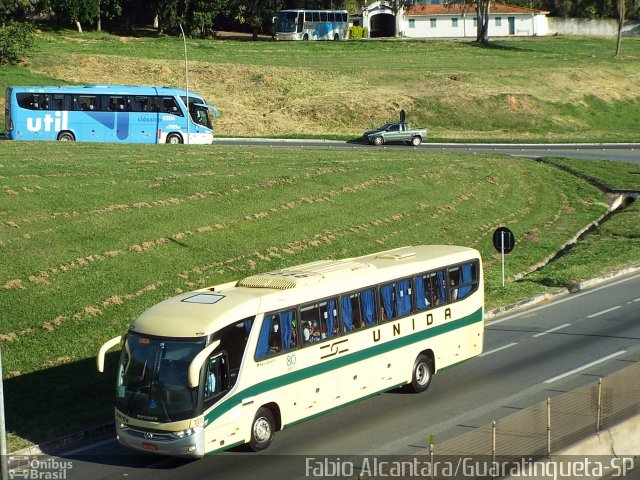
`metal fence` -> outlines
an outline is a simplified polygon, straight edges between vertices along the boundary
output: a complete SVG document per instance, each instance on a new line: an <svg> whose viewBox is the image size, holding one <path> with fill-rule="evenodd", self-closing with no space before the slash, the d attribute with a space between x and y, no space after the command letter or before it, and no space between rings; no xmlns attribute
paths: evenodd
<svg viewBox="0 0 640 480"><path fill-rule="evenodd" d="M420 459L419 464L424 465L421 478L495 478L500 476L477 467L481 464L489 465L509 462L513 463L519 459L532 459L548 457L561 451L567 447L589 435L611 427L617 423L640 413L640 361L592 383L546 400L489 424L443 442L431 444L429 449L414 456ZM455 467L461 467L461 457L476 467L465 470ZM388 472L379 472L377 476L367 478L389 478ZM416 478L413 470L410 475L399 476L395 478ZM477 476L469 472L480 472Z"/></svg>

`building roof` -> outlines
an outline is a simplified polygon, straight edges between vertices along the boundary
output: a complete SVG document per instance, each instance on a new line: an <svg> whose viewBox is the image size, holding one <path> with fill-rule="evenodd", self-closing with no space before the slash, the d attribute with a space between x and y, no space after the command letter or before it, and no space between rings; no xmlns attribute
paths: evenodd
<svg viewBox="0 0 640 480"><path fill-rule="evenodd" d="M472 4L452 4L430 5L415 5L406 9L404 15L407 16L421 16L444 15L451 15L476 14L476 3ZM490 15L503 14L548 14L548 12L530 8L508 5L492 2L490 8Z"/></svg>

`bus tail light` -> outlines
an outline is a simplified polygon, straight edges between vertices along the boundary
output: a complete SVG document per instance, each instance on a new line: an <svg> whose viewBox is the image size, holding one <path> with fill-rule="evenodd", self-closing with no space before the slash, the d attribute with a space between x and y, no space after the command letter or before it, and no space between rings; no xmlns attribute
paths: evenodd
<svg viewBox="0 0 640 480"><path fill-rule="evenodd" d="M159 127L158 132L157 138L159 142L160 141L162 133L161 129Z"/></svg>
<svg viewBox="0 0 640 480"><path fill-rule="evenodd" d="M8 131L10 132L14 130L14 124L12 118L9 118L9 122L7 130Z"/></svg>

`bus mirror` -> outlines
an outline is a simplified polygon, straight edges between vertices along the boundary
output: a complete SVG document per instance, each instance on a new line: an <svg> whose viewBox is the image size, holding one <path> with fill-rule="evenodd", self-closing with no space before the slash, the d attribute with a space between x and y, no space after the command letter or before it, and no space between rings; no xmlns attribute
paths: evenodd
<svg viewBox="0 0 640 480"><path fill-rule="evenodd" d="M110 340L102 345L99 350L97 357L97 369L99 373L104 373L104 365L106 353L112 347L123 341L125 336L121 335L122 336L115 337Z"/></svg>
<svg viewBox="0 0 640 480"><path fill-rule="evenodd" d="M192 388L198 387L200 382L200 371L206 359L220 344L220 340L217 340L212 343L206 347L199 353L195 356L190 365L188 371L188 378L189 386Z"/></svg>

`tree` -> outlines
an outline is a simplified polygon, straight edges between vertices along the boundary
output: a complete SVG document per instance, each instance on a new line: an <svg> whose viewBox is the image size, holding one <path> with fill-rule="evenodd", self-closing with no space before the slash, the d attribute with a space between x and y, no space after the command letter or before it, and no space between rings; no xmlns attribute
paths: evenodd
<svg viewBox="0 0 640 480"><path fill-rule="evenodd" d="M278 12L280 5L280 0L240 0L236 5L236 13L235 18L241 23L249 25L252 31L253 41L257 40L258 33L264 26L271 25L272 19Z"/></svg>
<svg viewBox="0 0 640 480"><path fill-rule="evenodd" d="M52 0L52 9L63 22L67 21L75 24L77 28L78 32L82 32L82 23L86 23L93 25L99 17L100 13L99 0Z"/></svg>
<svg viewBox="0 0 640 480"><path fill-rule="evenodd" d="M0 26L0 65L7 64L13 64L18 63L21 59L34 51L36 45L33 26L25 23L10 23L5 26Z"/></svg>
<svg viewBox="0 0 640 480"><path fill-rule="evenodd" d="M477 36L476 41L481 44L486 46L489 42L489 37L488 32L489 26L490 0L476 0L476 7L477 29Z"/></svg>

